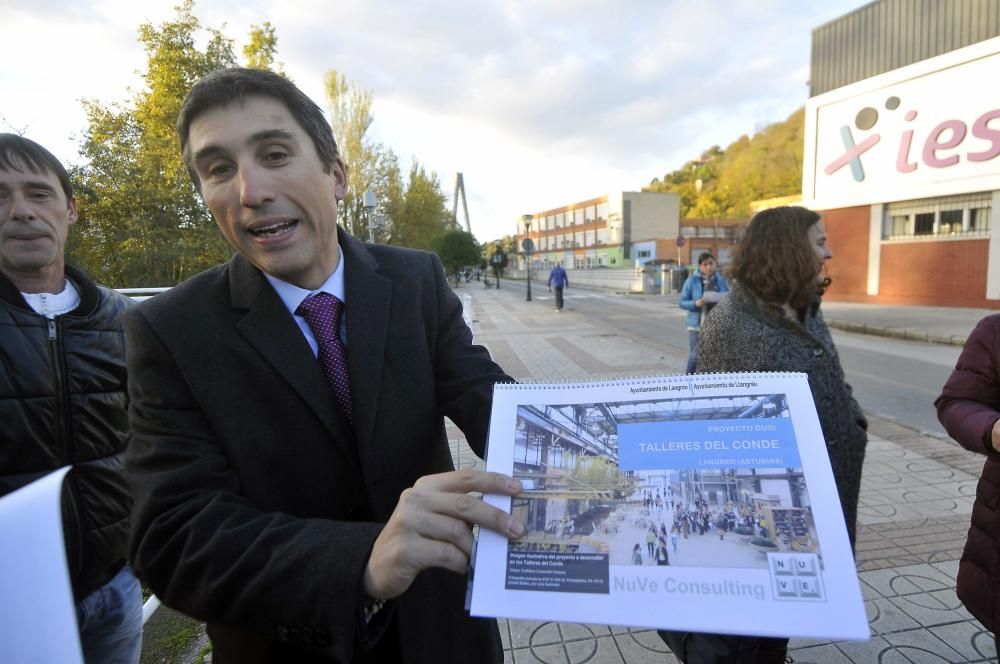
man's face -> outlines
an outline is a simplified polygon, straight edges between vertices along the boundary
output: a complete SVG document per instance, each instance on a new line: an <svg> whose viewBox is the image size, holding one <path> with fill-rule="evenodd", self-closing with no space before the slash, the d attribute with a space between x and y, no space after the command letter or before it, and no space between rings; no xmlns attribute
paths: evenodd
<svg viewBox="0 0 1000 664"><path fill-rule="evenodd" d="M311 140L282 102L267 96L249 96L242 101L208 110L195 117L190 126L188 142L195 170L199 176L202 195L223 234L232 246L261 270L277 278L307 289L317 289L335 269L339 258L336 229L337 204L347 192L346 176L339 160L326 174Z"/></svg>
<svg viewBox="0 0 1000 664"><path fill-rule="evenodd" d="M715 263L714 259L707 259L699 264L699 267L701 271L705 276L709 276L713 274L715 270Z"/></svg>
<svg viewBox="0 0 1000 664"><path fill-rule="evenodd" d="M33 173L25 166L22 171L0 169L0 269L24 290L24 283L41 284L48 292L60 292L64 275L64 250L70 225L77 220L76 200L67 200L57 176L51 172Z"/></svg>

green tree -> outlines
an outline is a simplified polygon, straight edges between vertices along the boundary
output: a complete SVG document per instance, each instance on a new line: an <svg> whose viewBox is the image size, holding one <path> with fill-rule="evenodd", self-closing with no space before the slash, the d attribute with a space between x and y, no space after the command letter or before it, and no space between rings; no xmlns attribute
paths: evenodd
<svg viewBox="0 0 1000 664"><path fill-rule="evenodd" d="M232 42L217 30L202 29L193 13L193 0L185 0L177 9L176 17L157 26L145 22L139 29L139 38L148 56L143 88L123 104L104 105L91 99L83 102L88 124L81 149L85 164L72 170L79 190L80 220L68 246L70 258L112 287L172 285L227 258L231 253L191 183L181 159L173 127L182 100L194 82L211 71L235 64ZM195 45L204 40L203 50Z"/></svg>
<svg viewBox="0 0 1000 664"><path fill-rule="evenodd" d="M250 68L272 70L284 75L283 67L280 63L277 68L273 68L277 49L277 37L275 29L267 20L262 25L252 25L248 42L243 49L245 65Z"/></svg>
<svg viewBox="0 0 1000 664"><path fill-rule="evenodd" d="M363 193L370 190L375 193L383 214L394 224L395 218L403 204L398 159L392 150L373 140L367 133L374 119L371 112L372 100L371 92L350 84L347 78L334 70L329 70L325 77L325 91L331 114L331 124L343 158L347 166L348 192L340 207L340 223L351 233L360 237L367 237L366 211L363 204Z"/></svg>
<svg viewBox="0 0 1000 664"><path fill-rule="evenodd" d="M447 273L455 273L456 287L460 281L459 274L462 268L478 264L480 259L480 247L473 235L461 230L453 229L445 232L435 238L432 243L432 249L439 257Z"/></svg>
<svg viewBox="0 0 1000 664"><path fill-rule="evenodd" d="M447 229L452 218L446 207L447 200L441 189L436 174L428 172L415 161L411 167L407 186L402 199L402 204L392 219L392 234L390 240L391 244L426 250L431 250L433 240ZM478 264L478 259L471 264Z"/></svg>

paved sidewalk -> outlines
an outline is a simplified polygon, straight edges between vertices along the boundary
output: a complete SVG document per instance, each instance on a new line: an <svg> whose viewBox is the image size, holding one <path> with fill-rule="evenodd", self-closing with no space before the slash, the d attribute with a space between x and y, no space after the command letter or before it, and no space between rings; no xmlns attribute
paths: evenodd
<svg viewBox="0 0 1000 664"><path fill-rule="evenodd" d="M960 606L953 587L982 461L953 442L926 436L891 421L872 418L859 512L857 563L873 638L863 642L792 642L792 655L797 664L857 664L909 662L952 664L996 661L992 636ZM512 376L520 380L555 381L683 372L687 348L642 335L642 321L680 315L668 296L615 296L573 289L567 292L567 310L557 313L544 289L531 304L524 301L524 285L505 281L499 291L471 284L458 289L476 338ZM676 663L654 631L618 627L509 620L501 623L508 663L615 664ZM928 333L942 338L967 335L979 318L994 311L823 304L828 321ZM635 335L623 335L602 325L602 299L615 298L614 316L635 320ZM453 426L449 429L456 458L464 468L478 463Z"/></svg>

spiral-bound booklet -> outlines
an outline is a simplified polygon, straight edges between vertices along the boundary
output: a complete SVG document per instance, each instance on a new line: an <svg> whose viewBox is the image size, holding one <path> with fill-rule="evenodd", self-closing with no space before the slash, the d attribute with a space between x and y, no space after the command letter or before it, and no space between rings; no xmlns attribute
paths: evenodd
<svg viewBox="0 0 1000 664"><path fill-rule="evenodd" d="M524 526L525 535L516 541L482 528L473 557L468 608L473 615L748 635L866 640L869 632L859 584L825 444L805 373L698 374L694 375L571 384L498 385L495 389L486 468L519 478L525 490L514 498L489 495L483 499L515 516Z"/></svg>

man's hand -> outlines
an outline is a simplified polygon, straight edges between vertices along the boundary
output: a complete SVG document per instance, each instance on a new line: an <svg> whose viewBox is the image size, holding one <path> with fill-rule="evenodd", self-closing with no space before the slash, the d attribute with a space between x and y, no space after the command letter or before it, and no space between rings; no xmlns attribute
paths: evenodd
<svg viewBox="0 0 1000 664"><path fill-rule="evenodd" d="M703 304L703 299L699 299L694 302L696 308L702 308Z"/></svg>
<svg viewBox="0 0 1000 664"><path fill-rule="evenodd" d="M365 594L376 599L390 599L403 593L422 570L434 567L441 567L461 574L467 571L473 543L472 526L479 525L511 538L521 537L524 527L509 515L483 501L471 492L499 494L513 496L522 491L520 482L502 474L480 471L462 470L421 477L413 487L403 492L395 509L375 543L364 574L363 589Z"/></svg>
<svg viewBox="0 0 1000 664"><path fill-rule="evenodd" d="M996 421L992 429L991 440L994 450L1000 452L1000 420Z"/></svg>

